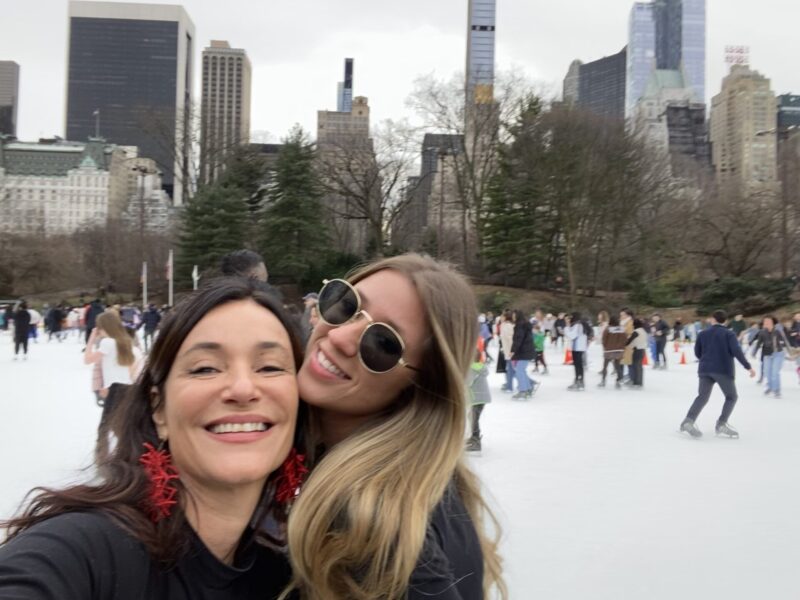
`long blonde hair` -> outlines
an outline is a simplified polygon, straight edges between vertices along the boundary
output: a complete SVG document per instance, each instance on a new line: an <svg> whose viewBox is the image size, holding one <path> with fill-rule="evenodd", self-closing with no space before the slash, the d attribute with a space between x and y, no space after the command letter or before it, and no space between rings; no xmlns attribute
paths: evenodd
<svg viewBox="0 0 800 600"><path fill-rule="evenodd" d="M107 336L115 341L117 350L117 361L120 366L129 366L134 364L135 358L132 347L132 341L125 328L117 312L110 308L97 317L96 326L104 331Z"/></svg>
<svg viewBox="0 0 800 600"><path fill-rule="evenodd" d="M502 598L507 598L497 546L501 529L481 495L478 480L463 461L466 411L465 378L474 354L478 331L477 311L473 292L464 278L447 266L421 255L405 255L380 260L358 270L348 279L354 283L386 268L405 274L413 283L425 308L430 337L416 382L404 390L392 407L333 448L315 466L288 520L288 543L296 584L305 599L316 600L394 600L406 597L409 581L420 556L431 512L442 499L449 484L454 482L478 532L484 561L484 596L494 587ZM313 424L315 415L312 407L307 443L311 449L318 441ZM492 523L493 535L484 531L486 517Z"/></svg>

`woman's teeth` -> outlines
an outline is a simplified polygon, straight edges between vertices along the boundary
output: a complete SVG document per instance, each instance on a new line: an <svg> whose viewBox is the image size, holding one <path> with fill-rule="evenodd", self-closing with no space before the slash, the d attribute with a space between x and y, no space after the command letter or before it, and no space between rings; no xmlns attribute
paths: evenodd
<svg viewBox="0 0 800 600"><path fill-rule="evenodd" d="M318 361L321 366L330 373L342 378L346 378L346 374L337 367L324 355L322 351L318 351L317 358Z"/></svg>
<svg viewBox="0 0 800 600"><path fill-rule="evenodd" d="M267 431L268 427L267 423L260 422L258 423L225 423L212 426L208 429L213 433L218 434L232 433L253 432Z"/></svg>

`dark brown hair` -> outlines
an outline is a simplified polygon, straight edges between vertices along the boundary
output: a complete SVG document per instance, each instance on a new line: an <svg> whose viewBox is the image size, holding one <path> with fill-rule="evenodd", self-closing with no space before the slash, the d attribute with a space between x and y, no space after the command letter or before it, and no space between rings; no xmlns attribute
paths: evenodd
<svg viewBox="0 0 800 600"><path fill-rule="evenodd" d="M113 452L98 456L96 461L99 483L77 485L64 489L34 488L33 497L21 515L3 524L8 530L8 541L39 522L64 513L92 510L102 510L145 545L153 558L168 563L175 562L188 547L190 536L184 510L179 501L169 517L154 525L143 511L148 495L148 481L139 461L145 442L158 446L159 440L152 420L151 389L157 388L164 399L164 385L180 348L187 336L203 317L214 308L233 301L251 299L276 316L288 333L296 366L300 366L303 360L302 349L295 324L275 301L252 282L242 278L219 278L183 299L169 314L163 322L141 375L122 398L112 414L110 428L117 434L117 443ZM272 474L265 487L258 522L270 512L278 522L286 522L285 509L272 499L273 485L276 474ZM179 495L186 490L178 483Z"/></svg>

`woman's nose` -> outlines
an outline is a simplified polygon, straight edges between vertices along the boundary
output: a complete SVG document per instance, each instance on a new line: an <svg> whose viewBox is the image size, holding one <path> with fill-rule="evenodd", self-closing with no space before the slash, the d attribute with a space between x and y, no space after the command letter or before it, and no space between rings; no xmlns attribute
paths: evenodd
<svg viewBox="0 0 800 600"><path fill-rule="evenodd" d="M331 328L328 333L328 337L335 349L345 356L351 357L357 355L359 339L366 325L366 320L360 315L348 323L337 327Z"/></svg>
<svg viewBox="0 0 800 600"><path fill-rule="evenodd" d="M232 368L229 374L229 384L225 396L225 400L242 403L254 401L258 400L258 389L253 379L255 375L249 366L246 368L242 367Z"/></svg>

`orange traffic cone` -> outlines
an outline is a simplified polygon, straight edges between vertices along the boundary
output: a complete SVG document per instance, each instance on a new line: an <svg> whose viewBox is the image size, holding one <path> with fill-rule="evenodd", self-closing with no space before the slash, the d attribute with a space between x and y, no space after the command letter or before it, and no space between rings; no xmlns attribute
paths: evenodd
<svg viewBox="0 0 800 600"><path fill-rule="evenodd" d="M567 365L572 365L573 363L573 357L572 352L570 348L567 348L565 354L564 364Z"/></svg>
<svg viewBox="0 0 800 600"><path fill-rule="evenodd" d="M685 352L682 352L681 354L681 358L679 364L682 365L687 365L687 362Z"/></svg>
<svg viewBox="0 0 800 600"><path fill-rule="evenodd" d="M649 366L649 362L646 350L643 356L643 366Z"/></svg>

